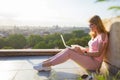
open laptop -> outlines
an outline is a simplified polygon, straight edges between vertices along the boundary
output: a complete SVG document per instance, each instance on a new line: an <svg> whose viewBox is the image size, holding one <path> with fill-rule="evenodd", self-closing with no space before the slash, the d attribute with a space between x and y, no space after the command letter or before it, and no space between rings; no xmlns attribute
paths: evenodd
<svg viewBox="0 0 120 80"><path fill-rule="evenodd" d="M66 48L72 48L70 46L66 45L65 41L63 37L63 35L60 35L63 43Z"/></svg>
<svg viewBox="0 0 120 80"><path fill-rule="evenodd" d="M77 52L75 50L71 49L71 48L70 46L66 45L65 41L63 37L63 35L60 35L63 43L65 47L70 49L73 51Z"/></svg>

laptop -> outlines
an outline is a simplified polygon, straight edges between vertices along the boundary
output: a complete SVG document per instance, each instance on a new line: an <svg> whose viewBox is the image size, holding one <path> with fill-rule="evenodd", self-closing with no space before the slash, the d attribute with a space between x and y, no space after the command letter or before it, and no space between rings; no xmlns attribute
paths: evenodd
<svg viewBox="0 0 120 80"><path fill-rule="evenodd" d="M72 48L70 46L66 45L65 41L63 37L63 35L60 35L63 43L66 48Z"/></svg>

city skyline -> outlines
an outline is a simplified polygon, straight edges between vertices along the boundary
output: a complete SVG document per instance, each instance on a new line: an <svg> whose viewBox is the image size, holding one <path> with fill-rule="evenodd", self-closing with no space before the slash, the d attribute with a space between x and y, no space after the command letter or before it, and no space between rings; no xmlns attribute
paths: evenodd
<svg viewBox="0 0 120 80"><path fill-rule="evenodd" d="M120 5L120 1L118 0L114 1L106 2L99 3L95 2L97 0L0 0L0 25L16 25L21 26L19 25L25 26L23 25L34 26L51 26L55 25L64 26L85 26L85 28L88 24L88 19L94 15L99 15L102 19L107 18L109 18L117 15L118 14L114 14L114 12L107 10L110 6L119 5Z"/></svg>

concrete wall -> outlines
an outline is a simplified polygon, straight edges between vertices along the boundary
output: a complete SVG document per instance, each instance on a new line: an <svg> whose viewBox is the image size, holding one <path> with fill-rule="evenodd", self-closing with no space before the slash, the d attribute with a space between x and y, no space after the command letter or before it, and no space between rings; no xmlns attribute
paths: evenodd
<svg viewBox="0 0 120 80"><path fill-rule="evenodd" d="M54 55L61 51L62 50L64 49L1 49L0 52L0 56L39 56L37 55L41 56L45 56L48 55L46 56L50 55Z"/></svg>
<svg viewBox="0 0 120 80"><path fill-rule="evenodd" d="M109 35L109 44L107 53L106 58L107 58L106 61L115 66L119 68L120 68L120 22L115 22L110 26Z"/></svg>
<svg viewBox="0 0 120 80"><path fill-rule="evenodd" d="M108 62L106 64L110 73L110 74L114 75L115 74L119 71L120 71L120 17L112 19L110 19L105 21L105 25L107 29L107 30L109 33L109 43L106 55L105 62Z"/></svg>

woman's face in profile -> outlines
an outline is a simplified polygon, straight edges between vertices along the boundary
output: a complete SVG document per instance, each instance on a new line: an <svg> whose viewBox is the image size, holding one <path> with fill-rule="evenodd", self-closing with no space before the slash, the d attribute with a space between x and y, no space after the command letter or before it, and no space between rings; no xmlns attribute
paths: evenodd
<svg viewBox="0 0 120 80"><path fill-rule="evenodd" d="M91 31L95 32L96 30L96 25L92 23L90 23L89 27Z"/></svg>

